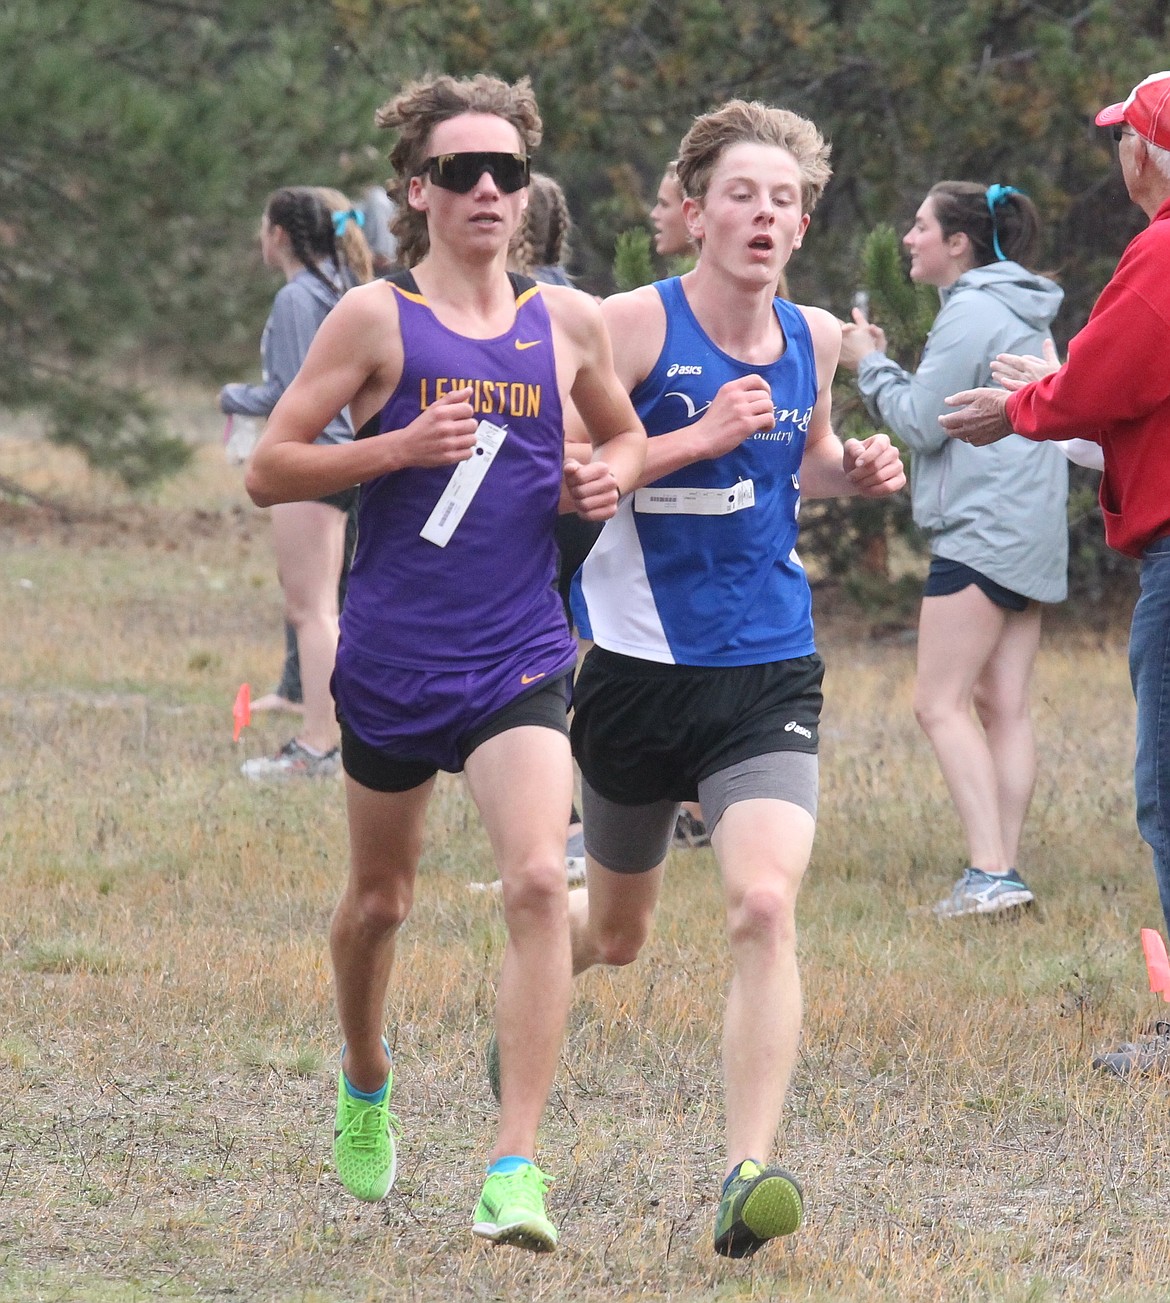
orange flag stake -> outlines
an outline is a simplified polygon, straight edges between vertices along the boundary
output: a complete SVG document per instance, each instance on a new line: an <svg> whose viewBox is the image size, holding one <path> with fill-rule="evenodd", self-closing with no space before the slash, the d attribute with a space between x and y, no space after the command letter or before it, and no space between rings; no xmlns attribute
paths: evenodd
<svg viewBox="0 0 1170 1303"><path fill-rule="evenodd" d="M246 681L240 686L235 699L232 712L234 724L233 741L238 743L242 730L251 723L251 709L250 686Z"/></svg>
<svg viewBox="0 0 1170 1303"><path fill-rule="evenodd" d="M1165 1001L1170 1002L1170 957L1160 933L1152 929L1141 929L1141 939L1149 976L1151 993L1161 993Z"/></svg>

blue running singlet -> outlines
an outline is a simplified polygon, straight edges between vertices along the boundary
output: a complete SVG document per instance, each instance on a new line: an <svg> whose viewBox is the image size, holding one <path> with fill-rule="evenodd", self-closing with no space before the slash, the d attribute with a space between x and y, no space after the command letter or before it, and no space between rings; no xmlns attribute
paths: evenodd
<svg viewBox="0 0 1170 1303"><path fill-rule="evenodd" d="M735 666L768 663L814 653L810 589L795 549L800 496L799 471L818 388L811 333L800 309L782 299L773 302L787 344L783 355L771 365L749 365L728 355L713 344L695 318L678 277L655 284L666 311L665 344L652 372L630 395L650 437L687 426L702 417L724 383L757 373L770 385L776 415L772 430L751 435L736 449L716 459L695 462L624 498L615 517L608 521L573 584L573 613L582 634L609 651L660 663L699 666Z"/></svg>

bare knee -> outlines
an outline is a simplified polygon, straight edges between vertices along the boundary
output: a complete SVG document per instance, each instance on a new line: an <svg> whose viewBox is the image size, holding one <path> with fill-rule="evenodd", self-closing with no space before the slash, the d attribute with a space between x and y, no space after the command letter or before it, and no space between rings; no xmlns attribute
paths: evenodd
<svg viewBox="0 0 1170 1303"><path fill-rule="evenodd" d="M567 919L567 885L563 858L549 862L538 860L504 870L502 874L505 917L510 930L527 922L538 922L548 925L565 923Z"/></svg>
<svg viewBox="0 0 1170 1303"><path fill-rule="evenodd" d="M344 913L352 926L367 936L382 937L396 933L409 915L413 901L413 891L409 885L394 883L381 885L375 888L359 889L351 885L339 908L339 913Z"/></svg>
<svg viewBox="0 0 1170 1303"><path fill-rule="evenodd" d="M733 950L741 946L777 950L795 945L795 893L782 884L768 883L750 889L728 906L728 933Z"/></svg>
<svg viewBox="0 0 1170 1303"><path fill-rule="evenodd" d="M327 625L331 617L329 612L309 600L286 594L284 617L286 622L298 631L316 625Z"/></svg>
<svg viewBox="0 0 1170 1303"><path fill-rule="evenodd" d="M649 936L652 918L635 915L598 924L591 921L592 938L599 963L607 966L622 967L634 962Z"/></svg>
<svg viewBox="0 0 1170 1303"><path fill-rule="evenodd" d="M1004 728L1029 724L1030 710L1027 697L996 690L988 685L977 684L974 693L974 703L977 715L985 728Z"/></svg>
<svg viewBox="0 0 1170 1303"><path fill-rule="evenodd" d="M913 712L918 725L928 737L942 725L954 718L957 712L954 707L939 701L938 699L916 694L913 703Z"/></svg>

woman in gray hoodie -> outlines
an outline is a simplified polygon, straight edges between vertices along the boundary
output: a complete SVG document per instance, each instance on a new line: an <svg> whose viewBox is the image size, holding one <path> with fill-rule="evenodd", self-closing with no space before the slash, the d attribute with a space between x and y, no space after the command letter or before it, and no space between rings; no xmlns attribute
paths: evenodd
<svg viewBox="0 0 1170 1303"><path fill-rule="evenodd" d="M941 304L916 372L910 373L886 356L885 334L858 312L845 328L841 364L857 372L859 389L873 418L893 430L911 452L911 496L914 520L930 536L931 562L920 613L914 710L933 748L966 834L969 864L950 894L934 908L940 919L994 913L1026 906L1035 898L1016 870L1019 840L1035 782L1036 762L1028 692L1041 629L1041 604L1066 597L1067 549L1067 462L1059 449L1014 435L984 449L949 440L937 421L949 393L993 383L989 366L998 353L1041 354L1064 294L1057 285L1023 266L1036 244L1039 225L1034 204L1013 187L947 181L931 188L903 241L910 254L912 280L939 288Z"/></svg>
<svg viewBox="0 0 1170 1303"><path fill-rule="evenodd" d="M338 585L343 563L347 512L357 488L322 500L281 504L271 509L274 545L287 622L295 628L305 710L300 730L275 757L258 757L243 764L244 775L254 779L332 775L339 771L338 733L329 686L338 642ZM358 234L356 211L333 213L320 192L312 187L284 187L268 197L261 223L260 242L264 264L282 273L287 283L278 291L261 339L262 384L233 383L220 390L220 408L226 413L267 417L299 369L319 327L346 289L369 276L368 247L363 269L353 269L345 255L346 242ZM347 442L354 436L346 411L326 425L317 443Z"/></svg>

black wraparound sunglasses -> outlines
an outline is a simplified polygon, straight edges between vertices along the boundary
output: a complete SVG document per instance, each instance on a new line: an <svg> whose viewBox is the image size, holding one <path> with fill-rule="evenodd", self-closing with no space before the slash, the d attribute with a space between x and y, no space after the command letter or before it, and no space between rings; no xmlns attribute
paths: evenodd
<svg viewBox="0 0 1170 1303"><path fill-rule="evenodd" d="M427 174L433 184L458 194L465 194L471 191L485 172L489 174L503 193L513 193L529 184L529 162L527 158L515 153L487 151L473 151L432 156L425 160L417 175Z"/></svg>
<svg viewBox="0 0 1170 1303"><path fill-rule="evenodd" d="M1126 135L1134 134L1133 130L1127 130L1120 126L1114 126L1112 130L1112 137L1115 142L1120 143L1121 139Z"/></svg>

